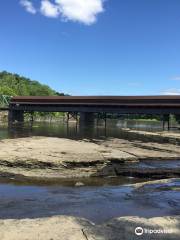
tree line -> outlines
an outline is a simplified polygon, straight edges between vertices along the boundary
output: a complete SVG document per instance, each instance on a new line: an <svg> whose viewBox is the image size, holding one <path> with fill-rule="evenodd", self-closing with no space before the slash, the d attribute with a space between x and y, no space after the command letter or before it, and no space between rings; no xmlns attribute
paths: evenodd
<svg viewBox="0 0 180 240"><path fill-rule="evenodd" d="M63 96L64 94L65 93L60 93L54 90L48 86L40 83L38 81L34 81L28 78L26 78L17 74L13 74L5 71L1 71L3 72L0 72L0 93L1 95L18 96Z"/></svg>

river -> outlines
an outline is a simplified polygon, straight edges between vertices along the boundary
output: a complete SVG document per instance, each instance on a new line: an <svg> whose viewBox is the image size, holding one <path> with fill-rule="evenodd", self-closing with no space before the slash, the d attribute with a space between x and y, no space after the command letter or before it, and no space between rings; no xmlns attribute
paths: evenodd
<svg viewBox="0 0 180 240"><path fill-rule="evenodd" d="M180 196L179 192L180 186L180 181L175 179L165 185L159 183L155 183L150 185L144 186L144 191L138 190L134 184L151 180L150 178L140 179L129 177L121 177L117 178L69 179L48 182L36 179L36 181L29 180L18 181L12 178L5 180L1 179L0 186L0 219L15 218L15 219L28 218L37 218L58 215L68 215L82 217L86 218L96 223L101 223L115 217L132 215L146 217L151 217L171 215L176 215L180 214ZM37 122L32 125L27 124L14 126L13 128L9 128L5 125L0 126L0 139L34 136L46 136L66 138L103 138L106 136L120 138L130 138L121 129L122 125L128 127L135 129L149 130L158 131L162 129L161 123L155 122L147 122L123 123L120 121L109 121L106 130L102 122L98 127L96 125L90 128L80 129L74 121L68 124L57 123ZM171 162L166 161L163 165L162 161L158 167L179 167L179 161ZM145 162L146 166L153 167L152 162ZM81 183L83 186L76 186L76 183ZM142 162L140 167L144 168Z"/></svg>
<svg viewBox="0 0 180 240"><path fill-rule="evenodd" d="M127 120L127 121L111 119L107 119L107 123L106 128L103 120L99 120L98 125L95 123L94 125L86 127L85 126L81 127L73 121L68 124L61 121L57 122L35 122L32 124L24 123L26 124L17 124L10 128L7 127L7 125L0 125L0 139L7 138L25 137L30 136L49 136L67 138L91 138L112 137L123 138L127 137L127 133L124 132L120 129L124 128L128 128L132 129L150 131L154 132L158 131L162 131L162 122L156 121L145 121ZM176 131L180 131L177 128ZM128 136L129 139L132 136Z"/></svg>

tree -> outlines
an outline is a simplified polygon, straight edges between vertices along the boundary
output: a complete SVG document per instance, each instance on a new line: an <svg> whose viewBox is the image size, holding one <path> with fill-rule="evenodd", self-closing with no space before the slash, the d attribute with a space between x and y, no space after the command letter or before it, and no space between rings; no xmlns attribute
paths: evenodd
<svg viewBox="0 0 180 240"><path fill-rule="evenodd" d="M7 86L0 86L0 95L16 96L16 95L15 91L12 90L14 89L12 89Z"/></svg>
<svg viewBox="0 0 180 240"><path fill-rule="evenodd" d="M0 72L0 93L3 94L13 96L17 96L15 95L22 96L59 96L64 94L60 93L59 93L52 89L48 86L40 83L37 81L33 81L29 79L18 75L19 74L14 74L3 71L4 72Z"/></svg>

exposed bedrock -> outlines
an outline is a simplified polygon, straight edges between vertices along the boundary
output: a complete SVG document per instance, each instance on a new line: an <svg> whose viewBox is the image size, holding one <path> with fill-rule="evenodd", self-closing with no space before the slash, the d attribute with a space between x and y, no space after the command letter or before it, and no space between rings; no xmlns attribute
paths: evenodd
<svg viewBox="0 0 180 240"><path fill-rule="evenodd" d="M58 217L54 217L38 219L8 220L0 220L1 231L0 232L0 239L3 240L44 240L51 240L49 239L57 240L61 239L62 240L120 240L120 239L127 240L133 239L154 240L178 240L180 236L180 217L174 216L176 217L161 217L146 219L147 218L131 217L122 217L114 219L104 224L100 225L95 225L85 219L63 216ZM140 236L135 235L135 231L136 227L140 227L143 229L144 233ZM149 230L154 231L152 234L145 233L145 229ZM170 231L167 233L154 233L156 231Z"/></svg>
<svg viewBox="0 0 180 240"><path fill-rule="evenodd" d="M175 177L180 176L180 149L178 145L166 143L160 144L160 143L136 141L117 139L98 140L94 139L90 140L84 139L79 141L75 140L46 137L30 137L28 138L8 139L0 141L0 176L11 174L33 177L44 177L48 178L55 177L60 178L77 177L110 176L122 176L149 177L153 177L157 178L162 177Z"/></svg>

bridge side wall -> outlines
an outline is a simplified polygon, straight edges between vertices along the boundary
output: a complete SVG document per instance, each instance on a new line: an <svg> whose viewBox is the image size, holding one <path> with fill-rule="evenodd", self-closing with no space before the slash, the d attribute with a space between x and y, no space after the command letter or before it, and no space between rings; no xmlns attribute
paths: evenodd
<svg viewBox="0 0 180 240"><path fill-rule="evenodd" d="M157 106L152 107L146 106L148 107L136 107L128 106L130 107L114 106L95 106L75 105L68 105L70 106L64 105L36 105L30 104L26 105L24 104L16 106L16 104L12 104L11 106L10 104L10 110L14 110L28 112L34 111L41 112L69 112L90 113L109 113L130 114L155 114L159 115L170 114L180 114L180 107L155 107Z"/></svg>

